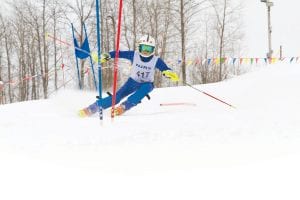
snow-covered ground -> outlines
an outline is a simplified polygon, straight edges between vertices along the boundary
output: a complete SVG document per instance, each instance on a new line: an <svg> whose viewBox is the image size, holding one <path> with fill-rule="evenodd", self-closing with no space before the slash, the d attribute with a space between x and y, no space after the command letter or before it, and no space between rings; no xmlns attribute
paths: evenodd
<svg viewBox="0 0 300 200"><path fill-rule="evenodd" d="M281 63L260 68L250 73L219 83L194 86L201 90L216 96L238 108L234 109L211 98L189 87L174 87L154 90L151 94L151 101L146 100L140 105L112 121L109 116L109 110L105 111L104 121L101 125L97 115L90 118L82 119L77 116L78 109L86 106L94 101L97 93L63 90L50 99L12 104L0 106L0 200L7 200L117 200L124 199L163 200L176 199L235 200L300 199L300 167L300 65ZM193 103L197 105L160 106L161 103L177 103L179 102Z"/></svg>

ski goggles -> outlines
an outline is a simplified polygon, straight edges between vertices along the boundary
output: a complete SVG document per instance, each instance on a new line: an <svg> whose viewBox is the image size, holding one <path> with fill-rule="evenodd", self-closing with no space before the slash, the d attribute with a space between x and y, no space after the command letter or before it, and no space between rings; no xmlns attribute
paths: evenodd
<svg viewBox="0 0 300 200"><path fill-rule="evenodd" d="M149 53L155 52L154 51L155 47L153 46L141 44L140 46L139 44L139 51L141 52L145 51Z"/></svg>

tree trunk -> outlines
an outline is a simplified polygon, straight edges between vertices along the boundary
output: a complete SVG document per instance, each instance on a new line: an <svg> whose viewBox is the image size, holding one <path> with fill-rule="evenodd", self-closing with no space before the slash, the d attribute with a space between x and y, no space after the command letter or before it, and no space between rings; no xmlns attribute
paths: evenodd
<svg viewBox="0 0 300 200"><path fill-rule="evenodd" d="M2 53L0 50L0 104L4 104L4 97L5 99L4 94L4 83L2 77ZM0 37L2 37L1 34Z"/></svg>
<svg viewBox="0 0 300 200"><path fill-rule="evenodd" d="M184 12L184 0L180 0L180 15L181 33L181 56L182 58L181 63L182 75L182 79L183 83L186 83L186 51L186 46L185 39L186 41L185 29L185 25L184 21L185 17Z"/></svg>
<svg viewBox="0 0 300 200"><path fill-rule="evenodd" d="M9 37L7 33L6 32L4 36L5 42L6 56L7 64L7 68L8 84L8 94L9 102L12 103L13 101L13 95L12 91L11 82L12 81L11 78L12 77L11 72L11 67L12 69L10 54L9 46L9 42L8 37Z"/></svg>
<svg viewBox="0 0 300 200"><path fill-rule="evenodd" d="M134 51L136 49L136 45L137 39L136 40L137 34L137 13L136 4L136 0L132 0L132 4L133 18L133 42L132 47Z"/></svg>
<svg viewBox="0 0 300 200"><path fill-rule="evenodd" d="M220 44L219 58L220 62L219 67L219 81L222 81L223 77L222 67L223 65L223 54L224 40L225 24L226 14L227 0L224 0L224 1L223 18L221 26Z"/></svg>
<svg viewBox="0 0 300 200"><path fill-rule="evenodd" d="M55 75L54 80L54 87L56 92L58 88L58 74L57 72L58 68L57 64L58 66L57 53L57 44L55 39L54 42L54 77ZM53 32L54 38L57 38L57 32L56 28L57 24L56 19L57 21L56 16L56 11L54 7L52 15L53 17ZM62 60L62 57L61 58Z"/></svg>
<svg viewBox="0 0 300 200"><path fill-rule="evenodd" d="M42 23L43 23L42 27L43 41L43 63L44 68L43 83L44 98L47 99L48 97L48 75L49 77L48 70L48 57L47 53L46 36L45 38L46 32L46 17L45 19L46 11L46 0L44 0L43 3L43 18Z"/></svg>

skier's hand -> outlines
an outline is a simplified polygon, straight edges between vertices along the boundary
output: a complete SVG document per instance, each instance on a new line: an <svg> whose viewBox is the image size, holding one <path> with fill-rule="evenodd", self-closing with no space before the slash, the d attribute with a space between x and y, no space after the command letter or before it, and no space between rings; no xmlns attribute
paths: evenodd
<svg viewBox="0 0 300 200"><path fill-rule="evenodd" d="M104 63L110 60L111 58L110 54L108 53L102 53L101 56L101 63Z"/></svg>
<svg viewBox="0 0 300 200"><path fill-rule="evenodd" d="M101 58L100 62L103 63L104 63L110 60L111 58L110 54L108 53L102 53L101 56ZM96 63L98 62L98 57L97 53L93 53L92 56L93 61Z"/></svg>
<svg viewBox="0 0 300 200"><path fill-rule="evenodd" d="M178 75L174 72L169 70L166 70L162 72L163 75L168 78L172 81L174 82L178 82L179 80L179 79Z"/></svg>

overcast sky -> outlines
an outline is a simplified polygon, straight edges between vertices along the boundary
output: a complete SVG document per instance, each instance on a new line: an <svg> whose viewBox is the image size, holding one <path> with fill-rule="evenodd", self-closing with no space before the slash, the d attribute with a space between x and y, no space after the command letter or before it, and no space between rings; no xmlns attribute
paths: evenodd
<svg viewBox="0 0 300 200"><path fill-rule="evenodd" d="M300 56L300 10L300 0L270 0L274 2L274 5L271 9L271 21L273 29L272 36L272 45L274 53L273 56L279 56L279 48L281 44L283 47L283 56ZM265 3L262 3L261 0L240 0L245 4L244 13L244 22L246 33L245 41L246 47L245 57L265 57L268 50L267 31L267 11ZM8 0L0 0L1 12L3 12L3 3Z"/></svg>

